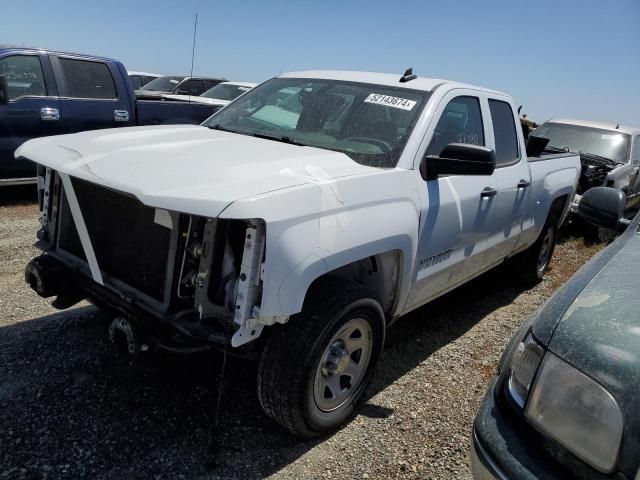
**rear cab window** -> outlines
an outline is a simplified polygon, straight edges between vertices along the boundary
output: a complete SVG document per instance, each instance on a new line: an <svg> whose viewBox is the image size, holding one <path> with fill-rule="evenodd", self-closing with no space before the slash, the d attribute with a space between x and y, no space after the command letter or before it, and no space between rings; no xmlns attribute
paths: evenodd
<svg viewBox="0 0 640 480"><path fill-rule="evenodd" d="M36 97L47 96L47 90L44 78L44 74L39 56L35 55L13 55L0 59L0 75L6 80L7 88L8 100L11 101L24 97Z"/></svg>
<svg viewBox="0 0 640 480"><path fill-rule="evenodd" d="M513 111L507 102L493 99L489 99L489 104L494 133L496 160L496 167L511 164L519 160L518 140L516 126Z"/></svg>
<svg viewBox="0 0 640 480"><path fill-rule="evenodd" d="M74 98L93 99L107 99L112 100L117 98L117 93L114 81L109 68L105 63L100 62L65 58L59 58L60 64L64 78L68 97Z"/></svg>

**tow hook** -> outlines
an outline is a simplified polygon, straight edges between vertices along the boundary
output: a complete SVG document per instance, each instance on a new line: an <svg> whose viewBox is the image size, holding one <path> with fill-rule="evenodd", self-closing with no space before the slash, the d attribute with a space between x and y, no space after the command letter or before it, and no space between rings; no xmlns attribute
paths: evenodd
<svg viewBox="0 0 640 480"><path fill-rule="evenodd" d="M133 356L137 355L141 351L143 352L148 350L148 346L146 344L140 345L131 323L126 319L122 317L115 317L109 328L109 338L112 343L125 352Z"/></svg>

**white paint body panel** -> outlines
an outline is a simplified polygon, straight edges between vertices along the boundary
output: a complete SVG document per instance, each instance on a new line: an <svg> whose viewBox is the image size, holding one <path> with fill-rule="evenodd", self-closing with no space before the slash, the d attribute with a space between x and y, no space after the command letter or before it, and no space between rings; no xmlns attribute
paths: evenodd
<svg viewBox="0 0 640 480"><path fill-rule="evenodd" d="M397 252L400 263L398 287L391 316L398 316L465 282L533 243L540 232L553 200L567 194L565 212L575 191L580 165L578 156L529 163L524 152L513 172L498 171L492 176L451 176L425 182L417 170L446 101L458 95L475 95L481 100L487 147L495 148L487 101L490 97L508 102L515 113L513 99L496 91L440 80L419 78L404 84L398 84L399 75L352 72L301 72L286 75L292 77L327 78L415 88L432 92L395 169L381 169L360 165L342 153L292 145L195 126L168 126L124 128L31 140L18 149L15 156L23 156L58 171L134 195L148 206L205 216L238 219L263 219L266 225L266 258L259 321L267 325L300 311L309 285L319 276L356 261L386 252ZM514 191L518 178L528 175L532 183L517 209L513 209L514 194L496 194L494 207L506 201L498 210L479 198L485 185ZM448 258L428 269L420 267L422 260L443 251L452 251ZM520 128L517 132L520 152L526 151Z"/></svg>

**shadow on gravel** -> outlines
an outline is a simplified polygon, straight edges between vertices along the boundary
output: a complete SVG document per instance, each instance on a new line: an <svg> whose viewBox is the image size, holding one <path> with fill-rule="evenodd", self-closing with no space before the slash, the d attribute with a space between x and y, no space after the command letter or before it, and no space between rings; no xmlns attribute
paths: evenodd
<svg viewBox="0 0 640 480"><path fill-rule="evenodd" d="M12 186L0 187L0 207L20 205L32 204L37 202L37 189L34 183L33 185Z"/></svg>
<svg viewBox="0 0 640 480"><path fill-rule="evenodd" d="M193 357L163 358L152 368L134 368L114 351L106 337L109 318L94 307L84 307L0 328L0 476L31 478L258 478L273 474L297 459L321 441L300 442L263 415L255 391L256 367L254 363L229 357L220 413L219 426L215 427L215 408L218 397L220 354L210 354ZM389 332L387 347L366 398L371 398L443 346L462 335L492 311L511 302L522 290L498 272L492 272L400 320ZM377 418L387 418L393 410L365 402L359 414Z"/></svg>

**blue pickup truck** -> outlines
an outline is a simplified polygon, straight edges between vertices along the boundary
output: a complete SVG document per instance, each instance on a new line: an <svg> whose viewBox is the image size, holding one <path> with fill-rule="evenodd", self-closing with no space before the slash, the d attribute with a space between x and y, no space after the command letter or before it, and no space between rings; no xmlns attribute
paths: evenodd
<svg viewBox="0 0 640 480"><path fill-rule="evenodd" d="M35 164L14 158L14 150L26 140L37 137L124 126L171 124L199 124L221 107L185 102L169 102L158 100L137 100L123 63L113 59L41 49L0 46L0 186L35 182Z"/></svg>

